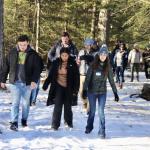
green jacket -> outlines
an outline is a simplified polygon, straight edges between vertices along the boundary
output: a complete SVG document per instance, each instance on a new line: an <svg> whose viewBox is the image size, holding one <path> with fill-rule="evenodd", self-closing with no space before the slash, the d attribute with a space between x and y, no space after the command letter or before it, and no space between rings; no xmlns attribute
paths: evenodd
<svg viewBox="0 0 150 150"><path fill-rule="evenodd" d="M115 85L113 77L113 73L111 68L109 69L108 74L107 76L104 75L103 68L103 64L102 62L96 70L93 70L91 66L89 68L87 72L86 78L85 81L83 88L83 90L88 90L89 93L103 94L107 92L106 81L107 83L107 77L114 93L116 92L117 93L116 85Z"/></svg>

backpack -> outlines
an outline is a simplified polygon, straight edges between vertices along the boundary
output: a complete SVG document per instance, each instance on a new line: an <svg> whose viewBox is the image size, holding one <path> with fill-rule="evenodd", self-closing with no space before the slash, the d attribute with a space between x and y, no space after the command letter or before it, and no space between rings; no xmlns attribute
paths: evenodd
<svg viewBox="0 0 150 150"><path fill-rule="evenodd" d="M138 98L139 97L144 99L148 101L150 101L150 84L144 84L142 90L141 89L141 94L132 94L131 93L130 98L134 97Z"/></svg>

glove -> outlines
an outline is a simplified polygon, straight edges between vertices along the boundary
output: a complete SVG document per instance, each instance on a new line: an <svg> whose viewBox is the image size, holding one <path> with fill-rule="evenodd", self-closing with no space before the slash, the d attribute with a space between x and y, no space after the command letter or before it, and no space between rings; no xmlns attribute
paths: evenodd
<svg viewBox="0 0 150 150"><path fill-rule="evenodd" d="M119 97L117 93L114 93L115 98L114 101L118 102L119 101Z"/></svg>
<svg viewBox="0 0 150 150"><path fill-rule="evenodd" d="M84 90L82 92L82 98L85 99L87 98L87 92L88 91Z"/></svg>

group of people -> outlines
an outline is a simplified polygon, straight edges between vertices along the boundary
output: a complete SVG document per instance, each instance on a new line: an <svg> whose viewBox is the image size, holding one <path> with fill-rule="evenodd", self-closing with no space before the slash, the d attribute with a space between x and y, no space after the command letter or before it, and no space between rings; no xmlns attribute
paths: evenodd
<svg viewBox="0 0 150 150"><path fill-rule="evenodd" d="M111 62L113 58L116 66L116 74L118 75L117 80L121 87L122 82L124 82L124 75L123 73L127 65L126 63L122 63L120 59L126 59L132 63L134 53L131 51L128 57L122 45L120 46L120 50L116 51L113 57L109 53L106 43L99 47L97 42L90 38L85 39L84 44L84 48L78 52L76 47L71 40L70 36L67 32L63 32L59 41L49 50L48 55L48 75L42 87L44 91L45 90L49 89L48 97L47 102L47 106L54 104L54 111L53 109L51 128L54 130L58 130L61 120L62 109L64 106L64 124L70 128L73 128L73 117L72 106L77 105L78 92L83 102L83 107L88 114L87 125L85 131L86 134L89 134L93 129L94 120L96 108L96 102L98 99L98 107L99 125L98 134L100 138L105 138L106 135L105 130L105 114L104 112L107 94L107 85L106 83L108 78L114 94L114 99L117 103L119 101L119 97L117 93L117 89L114 80L112 67L114 67ZM11 122L10 129L16 131L18 130L19 111L20 102L22 98L22 112L21 125L26 128L27 124L27 121L29 113L31 96L33 95L31 93L34 89L36 92L35 96L37 96L37 92L40 81L40 75L42 71L43 67L43 63L41 60L41 58L36 51L32 49L29 43L29 39L27 35L22 35L18 37L17 45L14 49L10 50L6 57L4 65L2 70L0 73L0 79L1 87L4 88L7 86L5 84L9 73L9 80L12 97L11 118ZM133 65L133 71L135 67L138 70L136 65ZM122 69L121 65L125 66Z"/></svg>
<svg viewBox="0 0 150 150"><path fill-rule="evenodd" d="M119 88L122 89L123 87L123 82L125 82L124 76L124 72L130 65L131 75L131 80L129 81L133 82L134 80L134 72L136 72L136 78L139 83L139 73L142 68L143 63L144 65L145 75L148 80L150 77L150 71L148 71L150 67L150 63L149 65L150 59L150 47L147 47L145 51L144 52L140 51L139 45L136 42L133 46L133 49L130 51L127 49L125 43L120 42L122 43L117 43L115 48L112 52L110 56L110 57L112 64L114 73L116 76L116 82Z"/></svg>

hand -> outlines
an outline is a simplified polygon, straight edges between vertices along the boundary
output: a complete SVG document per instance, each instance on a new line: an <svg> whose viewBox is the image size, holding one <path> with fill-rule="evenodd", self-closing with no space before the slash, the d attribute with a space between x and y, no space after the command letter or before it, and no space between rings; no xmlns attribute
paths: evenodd
<svg viewBox="0 0 150 150"><path fill-rule="evenodd" d="M87 92L88 91L84 90L82 92L82 98L85 99L87 98Z"/></svg>
<svg viewBox="0 0 150 150"><path fill-rule="evenodd" d="M33 89L37 88L37 84L35 82L31 82L30 88Z"/></svg>
<svg viewBox="0 0 150 150"><path fill-rule="evenodd" d="M6 89L6 84L4 83L0 83L2 89Z"/></svg>
<svg viewBox="0 0 150 150"><path fill-rule="evenodd" d="M119 101L119 97L117 93L114 93L115 98L114 101L118 102Z"/></svg>

